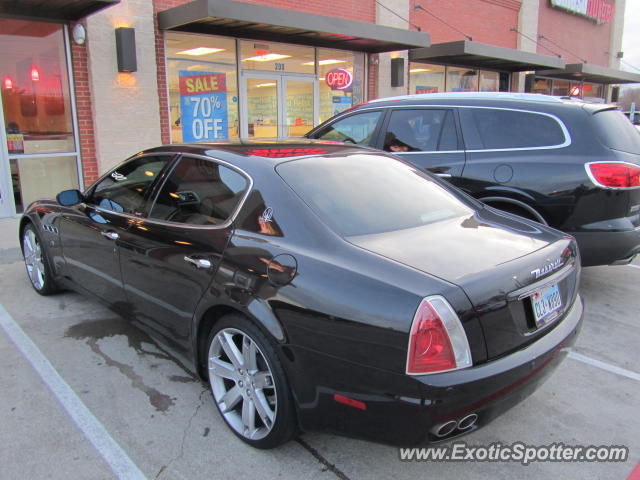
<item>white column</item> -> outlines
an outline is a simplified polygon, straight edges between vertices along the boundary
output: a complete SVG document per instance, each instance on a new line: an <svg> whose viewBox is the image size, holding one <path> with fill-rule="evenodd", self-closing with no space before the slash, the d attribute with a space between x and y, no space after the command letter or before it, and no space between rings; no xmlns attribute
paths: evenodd
<svg viewBox="0 0 640 480"><path fill-rule="evenodd" d="M123 0L118 4L93 15L87 18L87 34L89 65L96 150L100 174L117 163L145 148L159 145L161 140L154 28L154 19L152 2L148 0ZM118 73L117 66L115 35L114 29L118 27L135 27L137 62L137 71L133 73Z"/></svg>
<svg viewBox="0 0 640 480"><path fill-rule="evenodd" d="M379 55L378 74L377 82L378 88L378 97L385 97L407 94L408 70L408 55L407 51L397 52L383 53ZM409 30L411 26L404 19L409 20L410 10L410 0L380 0L376 5L376 24ZM404 83L403 87L391 87L391 58L405 58Z"/></svg>
<svg viewBox="0 0 640 480"><path fill-rule="evenodd" d="M518 30L528 37L537 40L540 4L540 0L522 0L519 15L519 21ZM534 41L530 40L522 35L517 35L517 47L519 50L536 53L537 51L537 45ZM512 87L514 91L520 92L524 92L525 82L525 73L514 73L512 80Z"/></svg>

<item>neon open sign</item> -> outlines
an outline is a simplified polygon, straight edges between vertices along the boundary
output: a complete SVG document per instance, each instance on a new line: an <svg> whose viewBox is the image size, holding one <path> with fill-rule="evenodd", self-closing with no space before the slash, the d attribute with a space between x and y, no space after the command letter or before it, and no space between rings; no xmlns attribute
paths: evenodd
<svg viewBox="0 0 640 480"><path fill-rule="evenodd" d="M337 68L328 72L325 77L326 84L333 90L346 90L352 85L353 81L353 77L352 73L345 69L341 68Z"/></svg>

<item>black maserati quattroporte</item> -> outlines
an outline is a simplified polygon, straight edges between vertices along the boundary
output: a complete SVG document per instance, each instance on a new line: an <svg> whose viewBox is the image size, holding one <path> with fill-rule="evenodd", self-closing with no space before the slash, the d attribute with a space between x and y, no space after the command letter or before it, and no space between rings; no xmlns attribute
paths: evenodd
<svg viewBox="0 0 640 480"><path fill-rule="evenodd" d="M406 445L447 440L478 429L531 393L557 366L576 337L584 310L577 292L581 264L574 239L551 228L483 205L441 180L385 153L361 147L310 142L169 145L141 152L111 170L83 193L73 189L31 204L21 220L19 233L29 278L36 291L46 295L64 287L93 295L193 360L193 368L210 383L214 403L231 430L244 441L258 448L276 447L301 431L319 429L388 443Z"/></svg>

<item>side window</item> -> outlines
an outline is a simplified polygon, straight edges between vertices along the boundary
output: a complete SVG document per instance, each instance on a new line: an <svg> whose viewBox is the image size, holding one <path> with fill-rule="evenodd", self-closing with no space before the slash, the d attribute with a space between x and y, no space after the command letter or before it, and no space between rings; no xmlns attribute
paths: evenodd
<svg viewBox="0 0 640 480"><path fill-rule="evenodd" d="M98 183L94 187L87 202L105 209L120 213L136 214L143 210L145 198L151 186L159 174L171 160L173 157L169 155L153 156L136 157L117 167Z"/></svg>
<svg viewBox="0 0 640 480"><path fill-rule="evenodd" d="M356 144L370 144L373 133L382 115L381 111L354 114L333 123L321 131L316 133L312 138L327 140L332 141L348 142Z"/></svg>
<svg viewBox="0 0 640 480"><path fill-rule="evenodd" d="M421 109L417 110L399 109L392 112L384 141L384 150L394 152L453 150L457 149L457 139L452 112L438 109Z"/></svg>
<svg viewBox="0 0 640 480"><path fill-rule="evenodd" d="M549 116L539 113L488 108L466 108L460 110L461 121L465 143L467 150L495 149L528 148L558 146L565 142L565 135L558 121Z"/></svg>
<svg viewBox="0 0 640 480"><path fill-rule="evenodd" d="M248 186L248 182L244 176L232 169L208 160L187 157L183 157L167 179L159 193L150 213L150 218L173 222L197 225L214 225L223 223L232 215Z"/></svg>

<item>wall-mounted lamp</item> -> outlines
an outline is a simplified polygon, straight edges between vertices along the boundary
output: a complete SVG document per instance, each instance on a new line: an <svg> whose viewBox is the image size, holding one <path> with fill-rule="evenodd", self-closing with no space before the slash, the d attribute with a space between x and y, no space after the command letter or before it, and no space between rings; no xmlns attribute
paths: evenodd
<svg viewBox="0 0 640 480"><path fill-rule="evenodd" d="M404 58L400 57L401 58L391 58L391 87L400 87L404 86Z"/></svg>
<svg viewBox="0 0 640 480"><path fill-rule="evenodd" d="M120 27L115 29L118 70L120 72L133 72L137 71L137 64L135 38L135 28Z"/></svg>

